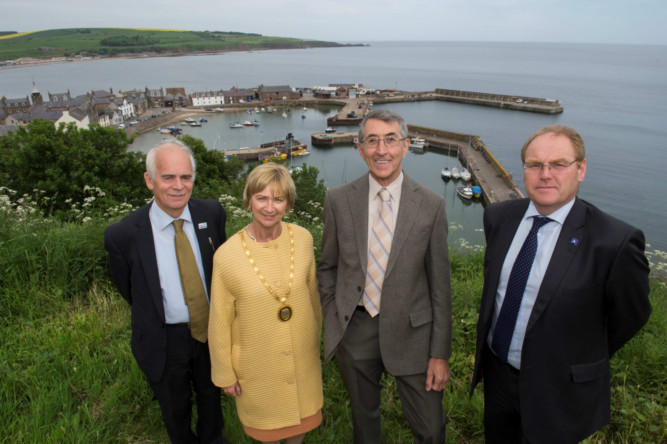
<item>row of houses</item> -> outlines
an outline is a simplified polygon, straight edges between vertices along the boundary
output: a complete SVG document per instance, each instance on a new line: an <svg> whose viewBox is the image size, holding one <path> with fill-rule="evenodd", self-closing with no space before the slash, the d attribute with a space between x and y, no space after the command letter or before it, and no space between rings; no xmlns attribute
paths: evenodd
<svg viewBox="0 0 667 444"><path fill-rule="evenodd" d="M294 88L288 85L270 86L261 85L255 88L240 88L234 87L228 90L199 91L186 94L185 88L166 88L123 91L114 94L113 90L97 90L73 97L69 91L62 93L47 93L47 101L42 95L33 81L33 89L31 94L21 98L9 99L3 96L0 100L0 125L11 126L24 125L36 118L51 120L57 124L74 122L78 128L87 128L90 123L97 123L103 126L118 126L133 121L149 109L162 108L191 107L208 108L259 101L298 100L305 93L312 93L315 97L328 98L339 98L354 97L357 91L363 88L358 85L333 85L303 89Z"/></svg>

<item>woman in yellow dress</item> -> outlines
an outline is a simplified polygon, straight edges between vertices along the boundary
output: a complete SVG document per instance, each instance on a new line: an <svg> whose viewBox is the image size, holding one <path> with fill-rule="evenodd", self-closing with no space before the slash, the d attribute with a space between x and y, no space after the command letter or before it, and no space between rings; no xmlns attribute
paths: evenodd
<svg viewBox="0 0 667 444"><path fill-rule="evenodd" d="M323 400L320 355L321 308L317 285L312 235L305 229L282 221L283 216L293 207L296 191L287 168L273 163L266 163L253 169L247 179L243 197L244 204L253 216L252 222L227 240L214 255L209 331L209 344L212 366L212 381L236 400L237 412L246 434L256 440L268 443L286 439L288 444L301 443L306 433L320 425Z"/></svg>

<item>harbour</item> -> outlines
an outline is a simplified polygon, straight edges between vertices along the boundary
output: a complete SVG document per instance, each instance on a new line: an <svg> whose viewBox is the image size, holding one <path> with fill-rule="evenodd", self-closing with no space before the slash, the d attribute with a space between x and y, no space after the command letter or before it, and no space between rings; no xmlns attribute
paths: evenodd
<svg viewBox="0 0 667 444"><path fill-rule="evenodd" d="M667 206L667 197L659 185L667 158L663 145L667 134L663 119L667 112L667 47L656 45L619 45L587 44L457 42L372 42L368 47L246 52L188 57L104 60L73 64L56 64L3 71L3 96L24 97L34 79L43 91L80 93L112 86L115 91L143 87L177 86L189 91L257 85L288 84L298 86L361 82L366 86L411 91L434 91L440 87L458 91L482 91L520 97L558 98L565 111L553 114L501 109L442 100L384 103L375 102L375 107L386 107L404 116L409 124L478 136L523 190L520 148L531 132L550 124L565 124L578 130L586 141L588 171L579 191L580 197L644 231L650 249L667 250L667 229L661 221ZM305 120L293 110L287 119L280 119L280 113L263 114L261 127L230 130L228 126L234 119L226 111L217 116L207 115L210 121L199 128L184 128L184 133L201 138L209 149L234 149L283 139L289 131L301 142L308 142L312 134L325 132L326 119L338 113L340 106L309 105ZM443 182L439 171L449 163L450 168L459 160L427 149L422 155L412 152L403 160L407 173L446 198L449 224L463 227L455 233L475 245L484 243L481 227L482 205L473 202L467 203L457 197L455 182ZM362 175L365 165L351 144L308 147L312 155L294 160L294 164L307 163L320 169L320 176L330 188ZM129 149L140 149L163 138L156 130L140 134ZM336 127L339 133L359 130L354 125Z"/></svg>

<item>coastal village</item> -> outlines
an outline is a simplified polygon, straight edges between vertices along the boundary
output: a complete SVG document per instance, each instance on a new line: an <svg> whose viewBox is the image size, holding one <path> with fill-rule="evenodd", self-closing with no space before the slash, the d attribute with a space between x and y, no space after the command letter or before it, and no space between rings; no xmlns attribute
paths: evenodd
<svg viewBox="0 0 667 444"><path fill-rule="evenodd" d="M228 90L198 91L188 93L181 87L123 91L95 90L74 97L70 92L47 93L47 101L33 81L32 93L20 98L0 97L0 136L36 119L51 120L58 126L72 123L79 129L88 128L91 124L122 129L131 135L156 130L169 134L179 134L180 130L176 124L183 121L192 126L200 125L198 120L205 121L205 114L244 109L250 112L276 112L279 106L285 108L325 105L335 105L340 107L337 114L327 119L327 132L312 134L311 145L326 146L354 142L357 132L336 133L335 125L357 125L374 104L439 100L512 110L551 114L561 113L563 108L559 100L444 89L416 92L368 88L358 84L344 84L298 88L286 85L245 88L234 87ZM469 184L460 187L459 194L464 199L478 198L487 203L520 197L523 195L509 174L479 137L471 134L463 134L409 124L410 149L421 153L426 149L457 156L465 168L442 171L442 180L461 179ZM286 157L296 150L305 151L306 145L296 141L281 141L263 145L259 147L225 151L225 156L236 156L245 160L266 159L269 154Z"/></svg>

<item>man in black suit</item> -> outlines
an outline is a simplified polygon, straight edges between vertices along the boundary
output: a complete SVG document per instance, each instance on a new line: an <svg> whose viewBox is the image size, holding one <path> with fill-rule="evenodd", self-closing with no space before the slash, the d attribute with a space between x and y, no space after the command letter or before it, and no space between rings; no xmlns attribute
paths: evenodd
<svg viewBox="0 0 667 444"><path fill-rule="evenodd" d="M527 199L513 200L490 205L484 212L484 226L487 245L484 272L484 284L478 325L476 359L471 392L483 376L485 405L484 422L487 443L572 443L580 441L610 421L610 357L641 329L650 315L648 265L644 252L644 237L641 231L608 215L575 195L586 174L585 148L581 136L571 128L555 125L539 130L528 139L521 150Z"/></svg>
<svg viewBox="0 0 667 444"><path fill-rule="evenodd" d="M147 378L161 407L168 434L173 443L223 443L222 430L221 391L211 382L208 344L205 338L194 339L191 334L190 315L182 287L174 240L176 229L173 222L180 219L184 220L182 228L188 238L205 292L201 299L209 294L214 250L226 240L225 228L226 218L225 211L217 201L191 198L195 175L195 161L188 147L177 141L168 141L155 146L147 155L145 179L147 187L155 194L153 202L135 211L105 230L105 247L108 251L111 276L119 292L131 304L132 350L137 362ZM197 414L196 435L191 428L192 406L192 388L196 394ZM200 326L201 331L206 331L206 325Z"/></svg>

